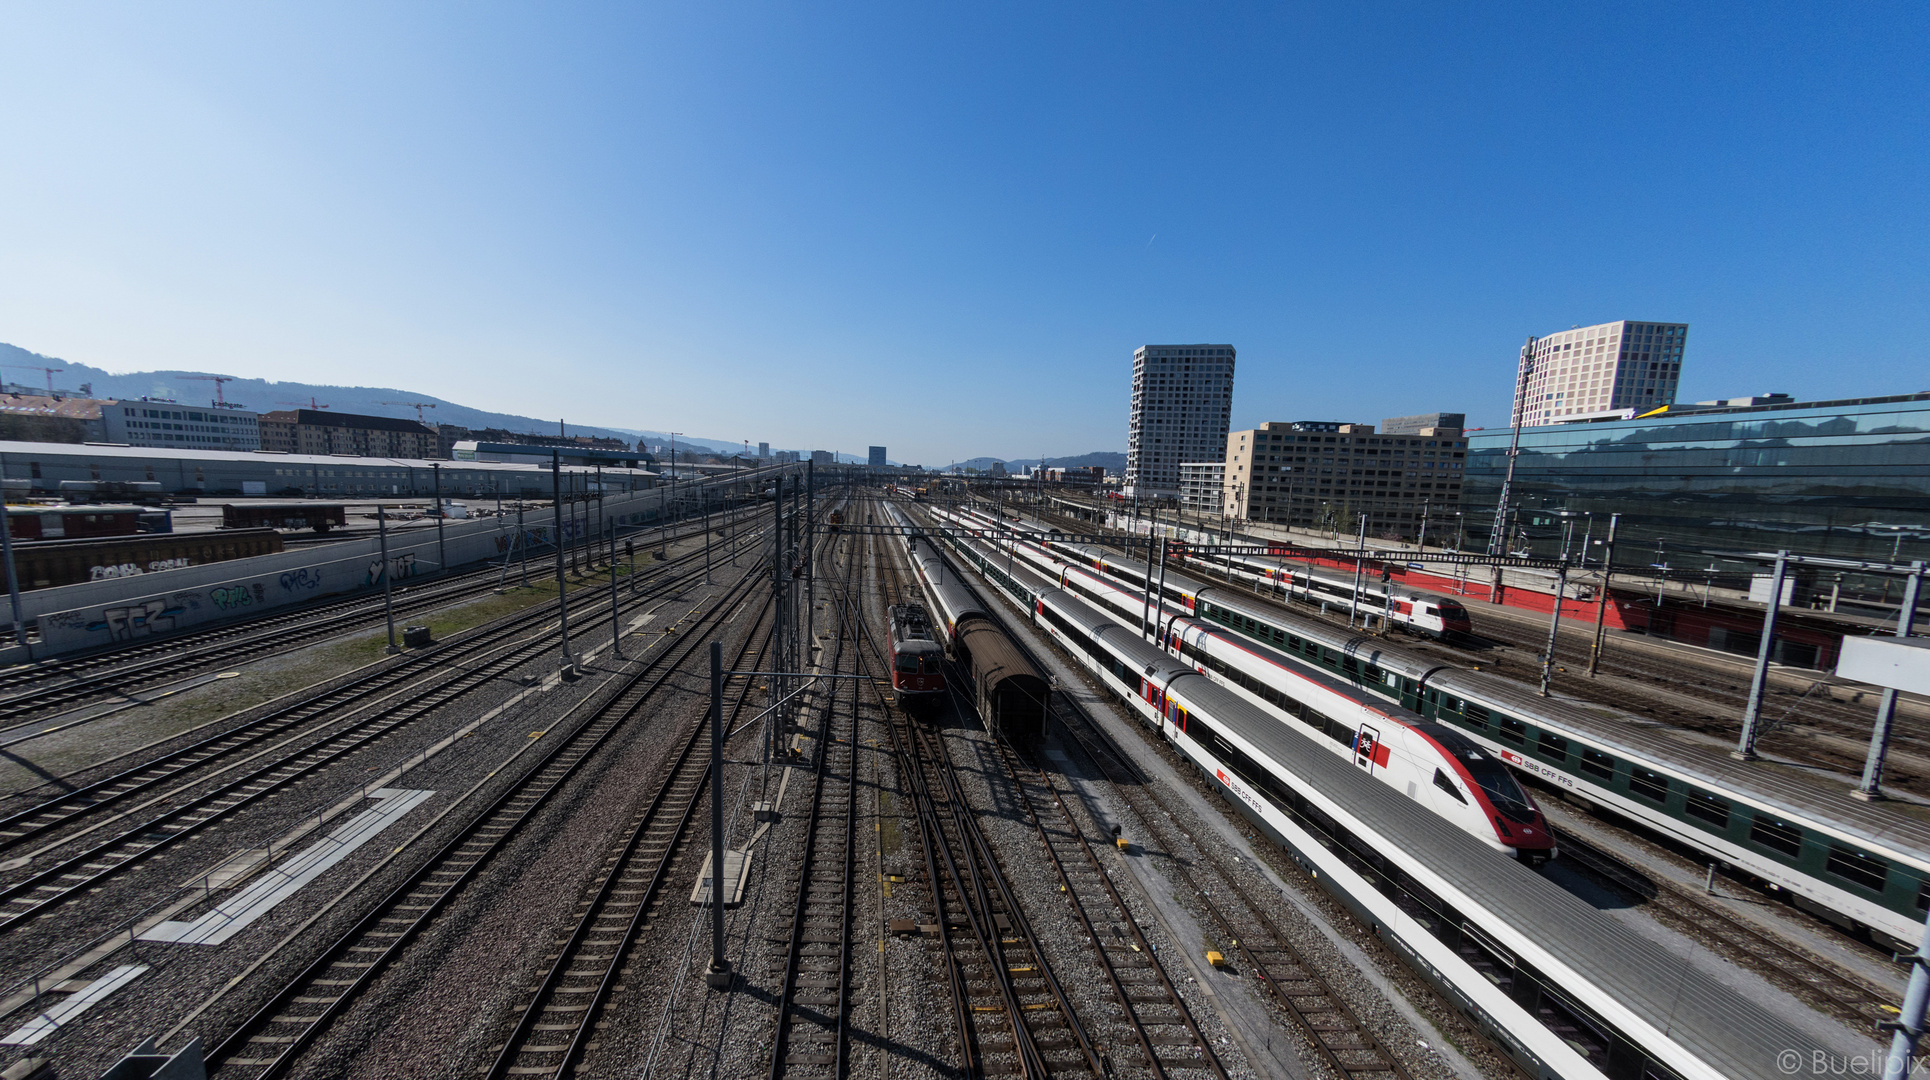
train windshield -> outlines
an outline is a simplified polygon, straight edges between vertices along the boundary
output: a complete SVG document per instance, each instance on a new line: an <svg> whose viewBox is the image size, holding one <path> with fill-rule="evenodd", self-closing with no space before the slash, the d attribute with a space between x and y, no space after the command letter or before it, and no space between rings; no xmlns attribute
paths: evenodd
<svg viewBox="0 0 1930 1080"><path fill-rule="evenodd" d="M1524 824L1534 824L1538 815L1532 803L1513 775L1498 760L1478 751L1467 751L1456 756L1495 807L1508 818Z"/></svg>
<svg viewBox="0 0 1930 1080"><path fill-rule="evenodd" d="M902 653L897 656L895 663L895 669L902 673L917 673L920 667L918 654Z"/></svg>

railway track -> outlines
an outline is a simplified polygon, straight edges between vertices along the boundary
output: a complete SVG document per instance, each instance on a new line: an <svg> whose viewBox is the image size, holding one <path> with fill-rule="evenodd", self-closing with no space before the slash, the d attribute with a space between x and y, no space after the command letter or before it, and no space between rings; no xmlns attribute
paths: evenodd
<svg viewBox="0 0 1930 1080"><path fill-rule="evenodd" d="M811 743L813 783L790 927L785 942L785 958L769 1072L772 1080L795 1075L844 1077L848 1064L853 938L852 918L856 843L856 757L859 686L846 680L830 681L823 718ZM855 543L844 567L845 586L832 596L838 608L836 638L830 671L857 675L856 622L863 614L853 602L849 579L858 561ZM849 689L850 709L841 721L837 699Z"/></svg>
<svg viewBox="0 0 1930 1080"><path fill-rule="evenodd" d="M643 721L660 690L706 642L708 633L739 607L759 574L755 569L741 576L690 631L628 676L624 687L581 720L486 807L482 807L443 848L421 863L399 887L381 900L251 1016L212 1048L207 1059L220 1076L282 1076L331 1024L341 1017L452 901L585 766L621 727ZM666 806L687 817L706 781L691 786L688 775L693 748L706 726L701 720L689 726L676 761L648 820L633 832L632 855L668 860L678 846L673 843L660 850L646 844ZM627 874L621 859L618 871L605 880L606 903L593 906L575 936L581 945L571 963L598 955L596 986L588 996L606 1001L615 990L616 963L626 949L601 949L603 916L615 914ZM563 1062L553 1067L506 1064L498 1058L499 1075L527 1075L525 1067L560 1076L583 1049L595 1008L570 1009L569 1038L529 1021L529 1032L564 1048L542 1052ZM565 1011L537 1006L579 986L567 966L557 966L544 980L550 989L536 993L535 1015ZM647 924L648 902L640 902L625 923L633 935ZM524 1046L511 1039L502 1054L520 1053ZM757 635L747 630L742 649Z"/></svg>
<svg viewBox="0 0 1930 1080"><path fill-rule="evenodd" d="M185 748L165 758L0 820L1 852L51 831L128 806L114 821L149 808L158 812L0 888L0 932L5 932L121 874L133 866L332 763L485 686L557 646L544 627L555 611L548 606L510 616L462 645L482 655L465 666L435 666L441 652L368 677L230 732ZM384 693L388 698L376 709L338 725L331 716ZM207 766L231 760L240 772L195 795L185 794L219 777L206 775ZM609 619L608 604L603 602L586 612L585 633ZM438 676L429 686L410 685L427 671ZM133 802L141 795L153 796L136 807ZM40 849L44 852L63 845L57 841ZM534 636L518 638L534 627Z"/></svg>
<svg viewBox="0 0 1930 1080"><path fill-rule="evenodd" d="M1000 755L1087 939L1094 944L1101 966L1137 1040L1145 1060L1128 1064L1143 1065L1160 1078L1175 1072L1205 1071L1224 1080L1227 1075L1140 929L1049 774L1035 766L1022 763L1012 745L999 738ZM1103 932L1092 916L1096 909L1105 923Z"/></svg>
<svg viewBox="0 0 1930 1080"><path fill-rule="evenodd" d="M1728 959L1762 976L1815 1008L1861 1029L1896 1016L1889 1002L1893 995L1865 984L1772 934L1761 931L1676 884L1646 876L1568 830L1556 829L1563 861L1640 905L1640 909L1673 929L1715 944Z"/></svg>
<svg viewBox="0 0 1930 1080"><path fill-rule="evenodd" d="M1027 780L1008 766L1008 774L1086 940L1118 1014L1117 1029L1123 1036L1107 1046L1095 1039L1077 1015L1021 909L1006 873L979 829L941 731L894 712L893 741L918 809L936 916L934 924L950 981L967 1074L1073 1075L1112 1076L1117 1065L1141 1068L1155 1076L1202 1071L1224 1078L1225 1073L1092 850L1060 803L1043 806L1027 792ZM905 596L905 575L893 552L889 593ZM960 714L974 715L973 705L958 699L956 673L947 679ZM1096 909L1111 915L1102 933L1089 914ZM953 936L966 933L965 948L953 948ZM975 951L982 960L961 956Z"/></svg>
<svg viewBox="0 0 1930 1080"><path fill-rule="evenodd" d="M337 636L383 622L386 614L380 598L359 597L281 615L158 639L74 658L27 666L0 673L0 726L139 692ZM451 579L407 590L394 601L395 615L404 617L490 592L500 578L500 566L461 574ZM671 561L675 566L702 560L702 552L691 552ZM535 577L540 580L553 580L553 570L543 567Z"/></svg>
<svg viewBox="0 0 1930 1080"><path fill-rule="evenodd" d="M1187 892L1204 909L1225 952L1255 977L1279 1010L1303 1035L1316 1053L1337 1075L1385 1080L1409 1080L1410 1073L1318 971L1250 889L1202 845L1200 859L1172 858L1172 866ZM1186 850L1170 825L1175 812L1159 793L1159 788L1079 705L1059 699L1050 712L1110 784L1115 796L1131 808L1154 846L1169 853ZM1075 825L1058 784L1047 771L1033 767L1031 785L1037 787L1075 832ZM1014 637L1013 644L1029 655L1032 649ZM1034 806L1044 800L1027 796Z"/></svg>

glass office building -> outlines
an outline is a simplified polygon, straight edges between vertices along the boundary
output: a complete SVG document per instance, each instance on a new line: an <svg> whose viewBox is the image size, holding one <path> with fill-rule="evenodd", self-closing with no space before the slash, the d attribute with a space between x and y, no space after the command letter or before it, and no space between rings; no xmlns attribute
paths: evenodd
<svg viewBox="0 0 1930 1080"><path fill-rule="evenodd" d="M1645 418L1523 428L1512 491L1509 549L1557 555L1572 523L1571 555L1585 529L1600 539L1610 515L1620 513L1617 565L1663 561L1678 566L1702 550L1774 551L1880 561L1930 559L1930 392L1903 396L1717 407L1689 406ZM1507 464L1511 429L1471 431L1463 504L1469 549L1484 550Z"/></svg>

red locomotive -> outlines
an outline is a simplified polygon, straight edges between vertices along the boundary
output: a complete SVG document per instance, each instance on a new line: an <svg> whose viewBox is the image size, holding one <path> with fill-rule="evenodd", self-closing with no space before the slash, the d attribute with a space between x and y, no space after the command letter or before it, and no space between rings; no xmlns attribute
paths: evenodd
<svg viewBox="0 0 1930 1080"><path fill-rule="evenodd" d="M919 604L894 604L889 609L888 645L891 658L894 699L901 705L910 705L934 699L945 690L945 677L943 672L944 648L935 637L927 611Z"/></svg>

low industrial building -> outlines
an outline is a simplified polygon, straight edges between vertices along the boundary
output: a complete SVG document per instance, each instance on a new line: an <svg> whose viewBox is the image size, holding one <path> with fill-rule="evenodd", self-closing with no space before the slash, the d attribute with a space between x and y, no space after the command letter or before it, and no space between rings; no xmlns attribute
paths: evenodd
<svg viewBox="0 0 1930 1080"><path fill-rule="evenodd" d="M550 445L486 442L465 440L454 443L451 456L457 461L504 462L548 466L554 459L565 465L627 469L654 467L656 460L652 455L638 451L603 449L587 445L569 444Z"/></svg>
<svg viewBox="0 0 1930 1080"><path fill-rule="evenodd" d="M32 494L58 495L63 481L157 482L164 493L182 496L273 496L332 498L428 497L439 488L444 496L547 498L551 491L550 464L472 461L453 462L422 458L379 458L350 455L310 455L54 443L0 442L0 474L10 494L19 494L23 484ZM650 470L603 466L599 475L606 491L640 490L655 486L659 475ZM579 491L596 482L597 468L574 464L562 468Z"/></svg>
<svg viewBox="0 0 1930 1080"><path fill-rule="evenodd" d="M1930 392L1897 396L1802 402L1773 397L1667 408L1635 418L1522 428L1511 490L1508 547L1527 546L1543 556L1559 553L1564 535L1590 528L1599 539L1611 515L1620 514L1617 563L1635 561L1701 569L1711 563L1704 550L1791 552L1863 560L1930 559ZM1472 432L1465 505L1469 546L1486 547L1515 432L1505 428Z"/></svg>

